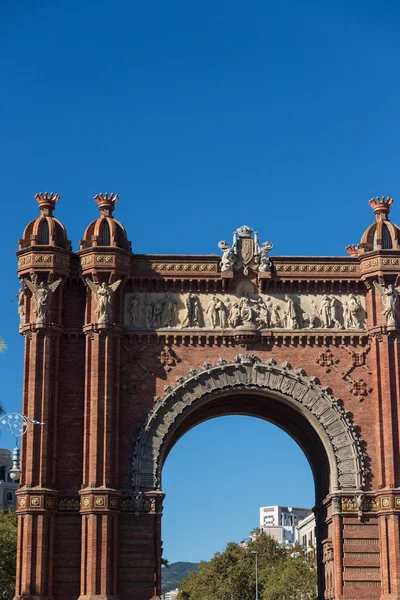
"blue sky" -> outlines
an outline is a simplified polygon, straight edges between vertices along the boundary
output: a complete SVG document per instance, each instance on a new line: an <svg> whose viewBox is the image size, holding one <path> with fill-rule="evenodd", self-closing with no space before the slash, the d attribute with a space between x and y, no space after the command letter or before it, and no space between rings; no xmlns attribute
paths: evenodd
<svg viewBox="0 0 400 600"><path fill-rule="evenodd" d="M25 224L37 214L35 192L54 191L61 195L56 215L65 223L75 248L88 222L98 214L93 195L104 190L121 195L116 215L126 225L135 253L217 253L219 239L230 239L233 230L245 223L274 243L274 254L341 255L346 244L357 242L373 217L366 200L377 195L399 195L399 111L400 7L396 1L238 1L189 2L73 0L66 2L2 0L0 8L0 72L2 92L0 99L2 210L2 281L0 303L0 331L10 347L0 362L1 381L0 400L9 411L20 407L23 345L17 333L16 304L9 302L18 289L14 251ZM165 555L171 560L208 558L230 538L241 539L256 522L260 503L312 504L313 493L307 463L288 437L266 423L236 418L201 425L178 443L165 466L164 480L168 495L164 532ZM274 477L264 461L272 453L281 466ZM219 505L228 507L215 521L212 515ZM183 480L181 471L191 456L189 474ZM400 222L400 207L393 205L393 220ZM297 477L308 482L306 492L303 483L290 484ZM210 449L208 460L198 449ZM11 440L3 435L2 444L11 446ZM178 529L177 515L186 523Z"/></svg>

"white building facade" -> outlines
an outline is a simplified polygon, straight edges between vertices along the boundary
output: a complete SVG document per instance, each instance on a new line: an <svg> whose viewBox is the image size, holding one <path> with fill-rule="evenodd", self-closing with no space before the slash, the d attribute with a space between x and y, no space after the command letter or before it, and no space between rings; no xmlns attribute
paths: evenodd
<svg viewBox="0 0 400 600"><path fill-rule="evenodd" d="M313 514L311 510L306 508L296 508L288 506L268 506L260 507L260 522L259 526L261 531L271 536L280 544L291 545L299 541L297 527L300 521Z"/></svg>
<svg viewBox="0 0 400 600"><path fill-rule="evenodd" d="M310 515L303 519L298 523L297 528L298 542L304 549L309 550L316 547L316 522L314 513Z"/></svg>
<svg viewBox="0 0 400 600"><path fill-rule="evenodd" d="M10 450L0 448L0 511L15 510L16 502L15 492L18 488L19 483L12 480L9 473L12 467L12 459Z"/></svg>
<svg viewBox="0 0 400 600"><path fill-rule="evenodd" d="M175 590L172 590L163 595L163 599L166 600L176 600L177 596L178 596L179 590L177 587Z"/></svg>

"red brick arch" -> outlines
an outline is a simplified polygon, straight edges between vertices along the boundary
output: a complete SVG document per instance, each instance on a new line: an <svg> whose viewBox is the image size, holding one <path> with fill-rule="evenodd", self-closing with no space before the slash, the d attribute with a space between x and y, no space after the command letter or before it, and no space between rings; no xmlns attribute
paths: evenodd
<svg viewBox="0 0 400 600"><path fill-rule="evenodd" d="M339 400L333 396L330 388L322 388L317 378L308 376L303 369L294 370L288 363L279 366L273 359L263 362L260 358L240 354L234 361L220 360L216 365L206 364L199 370L192 370L186 378L180 377L176 386L167 388L165 395L159 398L143 424L136 439L133 456L133 486L136 492L146 492L161 488L161 472L164 461L174 443L193 425L210 417L228 413L251 414L272 420L288 431L304 449L312 467L317 485L327 493L336 491L359 492L363 489L367 472L364 453L355 427ZM264 402L246 402L243 396L264 397ZM330 474L328 486L318 485L318 480L326 478L326 468ZM299 429L295 422L300 419L305 420L306 432ZM281 404L283 420L277 415L276 407ZM266 396L274 401L266 403ZM221 402L225 396L228 402Z"/></svg>

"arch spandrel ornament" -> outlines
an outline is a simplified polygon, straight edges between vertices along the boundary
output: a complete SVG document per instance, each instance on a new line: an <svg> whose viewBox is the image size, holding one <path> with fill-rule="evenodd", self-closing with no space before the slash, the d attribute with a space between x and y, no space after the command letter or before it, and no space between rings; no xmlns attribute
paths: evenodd
<svg viewBox="0 0 400 600"><path fill-rule="evenodd" d="M234 361L221 360L216 364L205 363L202 370L191 369L187 378L178 377L176 387L166 386L165 395L156 399L155 405L148 415L139 432L134 446L132 466L132 483L135 491L144 492L161 488L161 470L166 456L169 441L179 425L189 414L213 399L231 394L241 393L264 395L287 404L305 417L324 446L327 456L331 473L331 492L338 491L354 492L363 489L368 471L366 464L366 455L362 448L362 441L340 400L334 397L330 388L322 387L317 377L308 377L303 369L294 370L289 363L279 365L272 359L265 362L253 355L238 355Z"/></svg>

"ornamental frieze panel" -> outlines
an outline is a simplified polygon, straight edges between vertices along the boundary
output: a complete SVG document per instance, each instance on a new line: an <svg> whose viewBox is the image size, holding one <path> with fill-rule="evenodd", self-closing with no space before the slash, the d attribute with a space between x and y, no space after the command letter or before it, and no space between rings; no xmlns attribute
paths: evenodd
<svg viewBox="0 0 400 600"><path fill-rule="evenodd" d="M210 293L134 292L125 295L124 325L129 330L169 330L173 329L188 330L252 330L259 331L264 329L297 330L310 330L317 329L345 331L366 330L366 320L365 299L364 295L346 294L295 294L273 293L269 294L255 293L251 285L239 284L235 292L214 294Z"/></svg>

